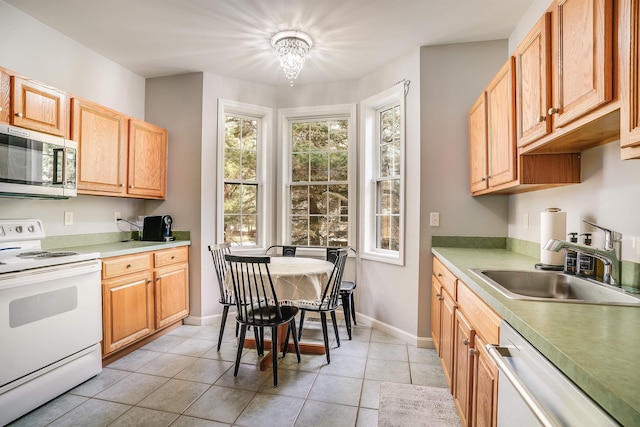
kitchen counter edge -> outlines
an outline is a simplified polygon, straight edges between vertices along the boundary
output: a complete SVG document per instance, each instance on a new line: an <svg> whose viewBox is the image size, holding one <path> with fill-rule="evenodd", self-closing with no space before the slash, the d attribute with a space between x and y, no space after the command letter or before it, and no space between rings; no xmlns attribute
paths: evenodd
<svg viewBox="0 0 640 427"><path fill-rule="evenodd" d="M148 241L143 241L133 240L131 241L122 242L102 243L93 245L89 245L70 247L56 248L57 250L72 251L80 253L99 253L100 258L108 258L145 252L155 251L191 245L191 240L176 240L168 242Z"/></svg>

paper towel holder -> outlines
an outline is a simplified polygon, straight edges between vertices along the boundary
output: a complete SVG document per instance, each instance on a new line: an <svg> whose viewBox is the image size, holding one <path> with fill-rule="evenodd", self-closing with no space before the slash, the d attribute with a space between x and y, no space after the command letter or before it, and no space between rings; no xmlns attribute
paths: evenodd
<svg viewBox="0 0 640 427"><path fill-rule="evenodd" d="M563 271L564 269L564 265L548 264L544 263L540 262L542 263L537 263L535 264L535 268L539 270L550 271ZM554 207L550 208L546 208L544 212L551 213L555 213L562 212L562 208L557 208ZM543 245L547 242L541 242L541 245Z"/></svg>

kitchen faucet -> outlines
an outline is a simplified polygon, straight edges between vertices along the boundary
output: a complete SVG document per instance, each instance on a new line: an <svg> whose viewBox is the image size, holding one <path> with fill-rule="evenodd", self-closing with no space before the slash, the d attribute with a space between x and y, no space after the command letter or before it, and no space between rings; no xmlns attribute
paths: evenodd
<svg viewBox="0 0 640 427"><path fill-rule="evenodd" d="M603 227L589 221L583 220L586 223L605 232L605 240L604 249L600 249L556 239L550 239L545 245L543 249L558 252L563 249L569 249L580 253L589 255L602 261L604 266L603 283L620 286L620 255L622 234L618 232Z"/></svg>

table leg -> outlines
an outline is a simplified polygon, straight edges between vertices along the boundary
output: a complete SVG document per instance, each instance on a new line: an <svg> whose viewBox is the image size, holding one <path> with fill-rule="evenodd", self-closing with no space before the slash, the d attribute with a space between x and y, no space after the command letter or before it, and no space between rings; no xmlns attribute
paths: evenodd
<svg viewBox="0 0 640 427"><path fill-rule="evenodd" d="M320 355L325 354L324 344L318 343L307 343L299 342L300 352L303 354L313 354ZM259 363L261 372L265 370L270 366L272 354L271 347L271 340L265 340L264 346L265 354ZM288 324L283 324L278 327L278 337L279 347L278 352L282 352L284 344ZM256 348L255 339L247 337L245 340L244 348ZM295 353L295 347L290 336L290 342L287 351L289 353ZM267 352L266 350L271 350Z"/></svg>

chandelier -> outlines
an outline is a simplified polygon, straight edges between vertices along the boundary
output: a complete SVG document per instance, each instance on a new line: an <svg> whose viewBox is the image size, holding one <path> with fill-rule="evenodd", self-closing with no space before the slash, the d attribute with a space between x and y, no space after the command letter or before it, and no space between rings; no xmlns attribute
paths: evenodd
<svg viewBox="0 0 640 427"><path fill-rule="evenodd" d="M272 38L271 42L280 60L280 62L286 76L290 82L290 86L294 86L294 81L297 77L304 64L306 55L307 55L312 45L312 40L308 35L302 32L291 30L276 33Z"/></svg>

